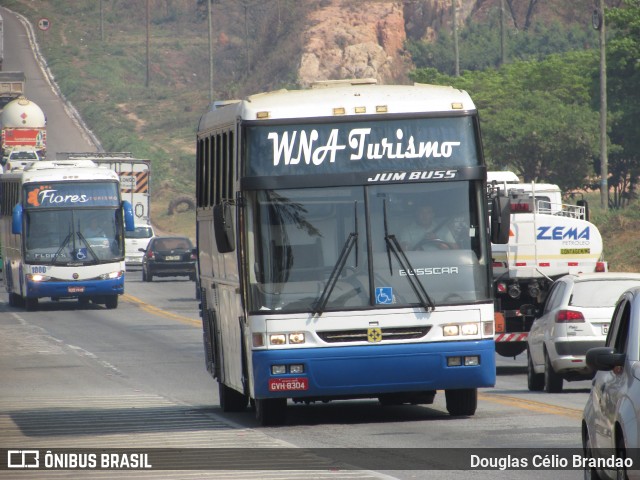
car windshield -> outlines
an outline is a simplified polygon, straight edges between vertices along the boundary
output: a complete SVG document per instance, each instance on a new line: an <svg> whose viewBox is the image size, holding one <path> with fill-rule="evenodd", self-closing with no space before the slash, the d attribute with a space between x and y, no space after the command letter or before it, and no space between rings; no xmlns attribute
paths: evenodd
<svg viewBox="0 0 640 480"><path fill-rule="evenodd" d="M192 244L188 238L162 238L156 240L152 247L154 251L163 251L186 250L192 250Z"/></svg>
<svg viewBox="0 0 640 480"><path fill-rule="evenodd" d="M143 239L150 238L154 235L151 227L136 227L134 231L125 231L125 238L130 239Z"/></svg>
<svg viewBox="0 0 640 480"><path fill-rule="evenodd" d="M18 152L12 152L10 156L11 161L12 160L37 160L38 158L35 152L27 151L22 151Z"/></svg>
<svg viewBox="0 0 640 480"><path fill-rule="evenodd" d="M622 293L629 288L636 286L640 286L640 280L626 279L611 279L605 280L601 280L575 283L570 300L569 305L579 307L613 307Z"/></svg>

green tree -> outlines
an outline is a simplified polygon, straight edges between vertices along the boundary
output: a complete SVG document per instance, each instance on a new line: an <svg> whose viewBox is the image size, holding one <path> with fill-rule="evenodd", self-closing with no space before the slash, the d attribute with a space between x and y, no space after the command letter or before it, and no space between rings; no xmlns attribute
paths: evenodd
<svg viewBox="0 0 640 480"><path fill-rule="evenodd" d="M497 70L492 69L475 72L466 71L461 77L453 77L441 74L434 69L419 69L411 73L412 80L428 83L447 84L467 90L472 96L481 116L486 158L490 168L513 169L526 181L548 181L558 184L565 190L581 187L593 173L593 158L597 151L598 116L591 106L593 74L596 64L595 52L583 51L550 56L543 61L522 61L507 65Z"/></svg>
<svg viewBox="0 0 640 480"><path fill-rule="evenodd" d="M606 22L610 35L607 41L607 93L609 133L609 184L613 191L613 196L609 202L612 207L619 208L626 206L631 199L636 197L636 189L640 172L640 88L640 0L625 0L623 7L608 9L606 13Z"/></svg>

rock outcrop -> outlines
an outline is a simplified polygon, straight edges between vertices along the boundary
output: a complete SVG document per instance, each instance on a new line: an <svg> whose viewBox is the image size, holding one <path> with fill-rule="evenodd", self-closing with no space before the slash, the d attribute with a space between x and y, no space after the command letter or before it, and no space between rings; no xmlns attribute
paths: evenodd
<svg viewBox="0 0 640 480"><path fill-rule="evenodd" d="M361 3L332 0L323 7L313 12L310 19L311 26L307 31L298 76L301 85L307 86L315 80L354 78L376 78L379 83L404 83L410 64L403 52L406 37L403 6L401 2L367 2L365 12Z"/></svg>

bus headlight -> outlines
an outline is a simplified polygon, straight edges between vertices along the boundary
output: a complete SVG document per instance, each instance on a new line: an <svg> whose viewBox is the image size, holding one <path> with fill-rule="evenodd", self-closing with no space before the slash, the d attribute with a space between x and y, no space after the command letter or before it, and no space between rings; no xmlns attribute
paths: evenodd
<svg viewBox="0 0 640 480"><path fill-rule="evenodd" d="M284 334L270 334L269 337L269 343L272 345L282 345L286 344L286 335Z"/></svg>
<svg viewBox="0 0 640 480"><path fill-rule="evenodd" d="M462 335L477 335L479 330L478 325L479 324L474 323L471 323L467 324L463 324L461 329L462 331Z"/></svg>
<svg viewBox="0 0 640 480"><path fill-rule="evenodd" d="M301 344L305 343L305 337L304 333L300 332L295 332L297 333L290 333L289 336L289 343L292 344Z"/></svg>
<svg viewBox="0 0 640 480"><path fill-rule="evenodd" d="M98 278L103 280L110 279L115 279L119 278L123 275L124 271L113 271L115 272L111 272L99 275L99 277Z"/></svg>
<svg viewBox="0 0 640 480"><path fill-rule="evenodd" d="M39 274L27 274L26 277L27 280L35 282L43 282L50 281L51 277L45 275Z"/></svg>
<svg viewBox="0 0 640 480"><path fill-rule="evenodd" d="M454 325L443 325L443 336L473 335L478 335L479 331L479 325L476 323L464 323L466 324Z"/></svg>
<svg viewBox="0 0 640 480"><path fill-rule="evenodd" d="M457 325L447 325L443 326L443 335L446 336L455 336L459 335L459 326Z"/></svg>

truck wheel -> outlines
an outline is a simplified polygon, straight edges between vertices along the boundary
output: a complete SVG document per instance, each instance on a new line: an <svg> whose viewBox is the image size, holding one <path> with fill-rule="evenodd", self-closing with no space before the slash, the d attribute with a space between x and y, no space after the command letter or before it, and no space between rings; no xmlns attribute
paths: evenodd
<svg viewBox="0 0 640 480"><path fill-rule="evenodd" d="M116 309L118 305L118 295L111 295L106 297L105 301L105 305L107 309Z"/></svg>
<svg viewBox="0 0 640 480"><path fill-rule="evenodd" d="M546 392L551 393L558 393L562 392L563 388L563 378L555 372L552 366L547 352L545 350L545 362L544 387Z"/></svg>
<svg viewBox="0 0 640 480"><path fill-rule="evenodd" d="M240 412L245 410L248 402L248 397L245 395L225 385L221 382L218 382L219 390L219 400L221 408L225 412Z"/></svg>
<svg viewBox="0 0 640 480"><path fill-rule="evenodd" d="M527 347L527 375L528 389L531 391L543 391L545 384L545 378L544 374L540 374L535 372L533 365L533 361L530 353Z"/></svg>
<svg viewBox="0 0 640 480"><path fill-rule="evenodd" d="M453 416L470 416L474 415L477 407L477 389L457 389L455 390L445 390L446 404L447 411Z"/></svg>
<svg viewBox="0 0 640 480"><path fill-rule="evenodd" d="M262 426L272 426L285 424L286 418L286 414L287 398L279 398L277 399L256 399L255 402L256 418Z"/></svg>

